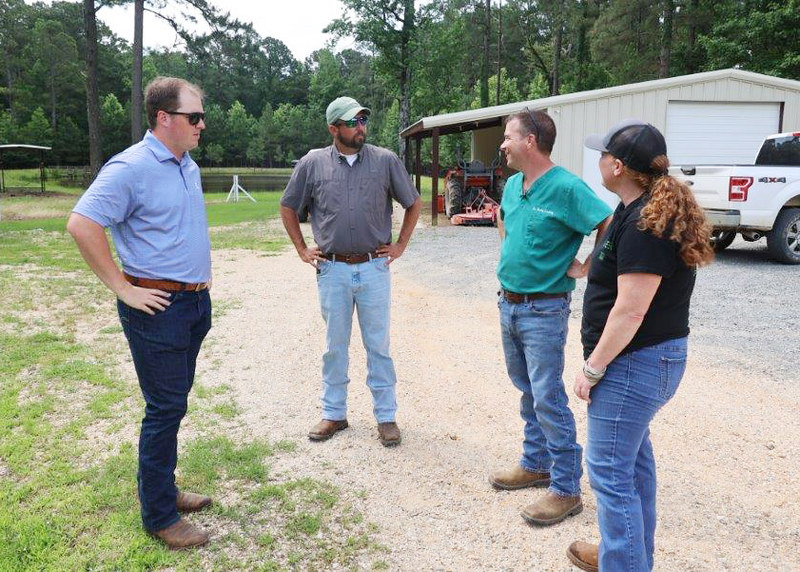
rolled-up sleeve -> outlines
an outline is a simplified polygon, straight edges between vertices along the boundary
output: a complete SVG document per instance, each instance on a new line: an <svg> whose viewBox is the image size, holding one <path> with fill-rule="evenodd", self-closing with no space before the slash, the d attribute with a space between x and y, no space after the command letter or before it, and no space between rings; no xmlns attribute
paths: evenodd
<svg viewBox="0 0 800 572"><path fill-rule="evenodd" d="M305 206L307 206L310 200L310 193L307 188L307 184L309 165L308 155L307 155L297 163L288 182L280 201L281 206L290 208L298 212Z"/></svg>
<svg viewBox="0 0 800 572"><path fill-rule="evenodd" d="M411 178L404 166L398 157L392 153L388 163L391 192L392 197L406 209L412 206L419 196L419 194L412 183Z"/></svg>

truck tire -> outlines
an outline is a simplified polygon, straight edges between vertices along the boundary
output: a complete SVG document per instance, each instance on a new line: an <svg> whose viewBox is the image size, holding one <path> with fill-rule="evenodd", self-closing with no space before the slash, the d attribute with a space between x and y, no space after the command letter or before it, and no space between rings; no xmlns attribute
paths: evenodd
<svg viewBox="0 0 800 572"><path fill-rule="evenodd" d="M447 181L445 192L445 213L448 219L457 214L461 213L463 209L463 196L462 198L463 189L461 183L456 179L452 178Z"/></svg>
<svg viewBox="0 0 800 572"><path fill-rule="evenodd" d="M780 211L777 217L772 230L767 233L767 244L770 255L776 260L782 263L789 264L800 264L800 208L788 208Z"/></svg>
<svg viewBox="0 0 800 572"><path fill-rule="evenodd" d="M715 252L719 252L727 248L734 240L736 236L736 231L715 230L717 231L712 232L710 239L711 245Z"/></svg>

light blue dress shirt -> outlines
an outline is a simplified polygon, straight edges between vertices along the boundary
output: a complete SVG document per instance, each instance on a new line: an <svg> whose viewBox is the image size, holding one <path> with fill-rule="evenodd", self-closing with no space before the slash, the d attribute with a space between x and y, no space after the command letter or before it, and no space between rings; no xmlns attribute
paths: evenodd
<svg viewBox="0 0 800 572"><path fill-rule="evenodd" d="M103 167L94 181L72 210L92 220L105 228L110 227L113 241L125 272L136 277L170 280L189 283L206 282L211 278L210 244L199 168L187 153L178 161L171 151L148 130L142 141L111 158Z"/></svg>

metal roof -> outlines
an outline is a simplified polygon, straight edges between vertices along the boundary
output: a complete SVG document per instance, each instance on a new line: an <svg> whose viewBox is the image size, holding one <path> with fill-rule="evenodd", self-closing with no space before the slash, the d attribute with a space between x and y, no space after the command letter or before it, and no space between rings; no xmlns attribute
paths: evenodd
<svg viewBox="0 0 800 572"><path fill-rule="evenodd" d="M743 70L731 68L622 85L613 87L567 94L514 103L425 117L408 127L399 134L403 137L419 136L430 137L433 129L438 127L441 135L473 130L500 125L505 116L527 109L545 109L549 107L585 100L624 95L658 89L662 89L728 78L754 83L767 84L771 86L800 92L800 81L790 80Z"/></svg>
<svg viewBox="0 0 800 572"><path fill-rule="evenodd" d="M45 150L51 150L53 147L24 144L5 144L0 146L0 150L13 149L22 149Z"/></svg>

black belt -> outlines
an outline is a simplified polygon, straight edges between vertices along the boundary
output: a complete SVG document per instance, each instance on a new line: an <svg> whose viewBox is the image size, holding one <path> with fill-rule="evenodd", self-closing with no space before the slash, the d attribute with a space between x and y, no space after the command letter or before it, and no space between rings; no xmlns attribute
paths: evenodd
<svg viewBox="0 0 800 572"><path fill-rule="evenodd" d="M383 254L379 254L375 251L362 254L345 254L327 253L322 255L322 257L333 262L343 262L349 264L357 264L366 262L376 258L381 258L387 256Z"/></svg>
<svg viewBox="0 0 800 572"><path fill-rule="evenodd" d="M507 302L516 304L529 302L535 300L545 299L566 298L567 294L566 292L554 293L529 293L525 294L512 292L504 289L497 293L504 297Z"/></svg>

